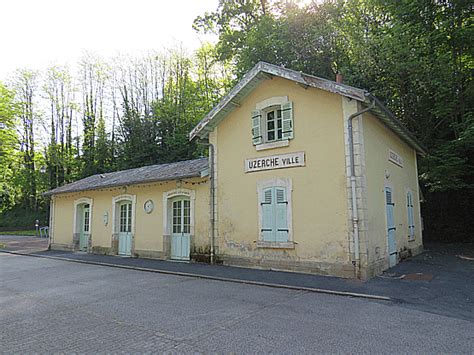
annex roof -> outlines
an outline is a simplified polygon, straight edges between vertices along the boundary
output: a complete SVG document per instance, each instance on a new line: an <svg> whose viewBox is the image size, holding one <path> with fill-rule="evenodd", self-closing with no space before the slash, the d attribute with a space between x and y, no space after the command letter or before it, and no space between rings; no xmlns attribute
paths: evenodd
<svg viewBox="0 0 474 355"><path fill-rule="evenodd" d="M147 166L131 169L108 173L94 175L65 185L49 191L43 194L47 196L64 193L75 192L90 190L95 190L110 187L130 185L150 182L174 180L186 178L199 177L205 172L208 167L208 158L201 158L197 159L171 163Z"/></svg>
<svg viewBox="0 0 474 355"><path fill-rule="evenodd" d="M196 125L190 133L190 141L196 137L204 138L232 111L241 104L246 97L265 79L270 79L275 76L291 80L305 87L312 87L341 95L358 101L367 107L374 101L376 105L370 110L373 114L398 135L408 144L420 153L424 154L425 150L422 146L401 122L377 99L371 94L365 90L322 78L310 75L264 62L259 62L248 72L244 76L220 102Z"/></svg>

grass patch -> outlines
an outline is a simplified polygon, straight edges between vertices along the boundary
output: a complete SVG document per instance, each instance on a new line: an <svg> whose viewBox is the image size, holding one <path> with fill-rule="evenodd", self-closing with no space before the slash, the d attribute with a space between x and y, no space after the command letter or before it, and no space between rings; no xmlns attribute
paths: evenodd
<svg viewBox="0 0 474 355"><path fill-rule="evenodd" d="M25 236L35 236L37 235L36 230L18 230L14 231L0 231L0 235L8 235Z"/></svg>

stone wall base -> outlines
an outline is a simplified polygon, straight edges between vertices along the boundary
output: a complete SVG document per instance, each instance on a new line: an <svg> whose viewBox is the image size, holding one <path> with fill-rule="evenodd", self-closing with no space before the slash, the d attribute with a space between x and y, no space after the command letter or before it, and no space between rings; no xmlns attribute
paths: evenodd
<svg viewBox="0 0 474 355"><path fill-rule="evenodd" d="M91 251L92 254L107 255L116 255L112 253L112 249L110 247L96 246L92 246Z"/></svg>
<svg viewBox="0 0 474 355"><path fill-rule="evenodd" d="M55 243L51 243L51 250L64 251L74 251L75 249L75 244L65 244Z"/></svg>
<svg viewBox="0 0 474 355"><path fill-rule="evenodd" d="M334 276L346 278L355 278L354 268L352 264L318 262L290 260L268 260L253 258L228 255L219 255L219 259L222 260L224 265L262 269L268 270L285 271L296 272L329 276Z"/></svg>
<svg viewBox="0 0 474 355"><path fill-rule="evenodd" d="M361 269L361 279L366 280L381 274L386 270L389 268L388 259L384 258L376 261L368 265L367 268Z"/></svg>
<svg viewBox="0 0 474 355"><path fill-rule="evenodd" d="M142 250L135 250L134 252L134 256L139 258L158 259L163 260L167 259L166 253L162 252L162 251Z"/></svg>
<svg viewBox="0 0 474 355"><path fill-rule="evenodd" d="M365 270L360 270L365 274L360 277L365 280L366 280L381 274L388 269L389 269L389 265L388 258L383 258L371 263ZM423 252L423 245L417 245L409 248L410 258ZM400 261L397 263L404 262L399 260Z"/></svg>
<svg viewBox="0 0 474 355"><path fill-rule="evenodd" d="M424 251L424 247L421 243L421 245L417 245L409 248L410 252L411 250L411 255L414 256L420 254Z"/></svg>

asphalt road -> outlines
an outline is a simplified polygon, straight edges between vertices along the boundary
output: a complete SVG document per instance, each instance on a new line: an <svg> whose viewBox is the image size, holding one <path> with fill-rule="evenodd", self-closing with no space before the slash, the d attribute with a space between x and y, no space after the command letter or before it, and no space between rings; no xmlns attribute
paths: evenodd
<svg viewBox="0 0 474 355"><path fill-rule="evenodd" d="M472 353L474 349L474 322L402 307L392 303L255 286L72 263L61 261L0 253L0 352L14 353L37 352L153 352L158 351L181 352L234 352L238 353L259 352L294 353L338 352L403 353L409 352L438 353Z"/></svg>

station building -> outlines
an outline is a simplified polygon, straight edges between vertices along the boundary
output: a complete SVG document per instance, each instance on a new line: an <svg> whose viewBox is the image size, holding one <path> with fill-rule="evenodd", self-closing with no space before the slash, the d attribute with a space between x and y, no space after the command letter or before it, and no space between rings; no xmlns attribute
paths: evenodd
<svg viewBox="0 0 474 355"><path fill-rule="evenodd" d="M417 154L424 154L424 150L414 137L378 99L364 90L266 63L260 62L212 109L190 133L190 137L209 145L209 158L157 165L92 176L47 192L51 199L51 248L136 257L219 262L230 265L321 274L344 277L369 278L398 263L401 258L419 253L423 246L417 166Z"/></svg>

